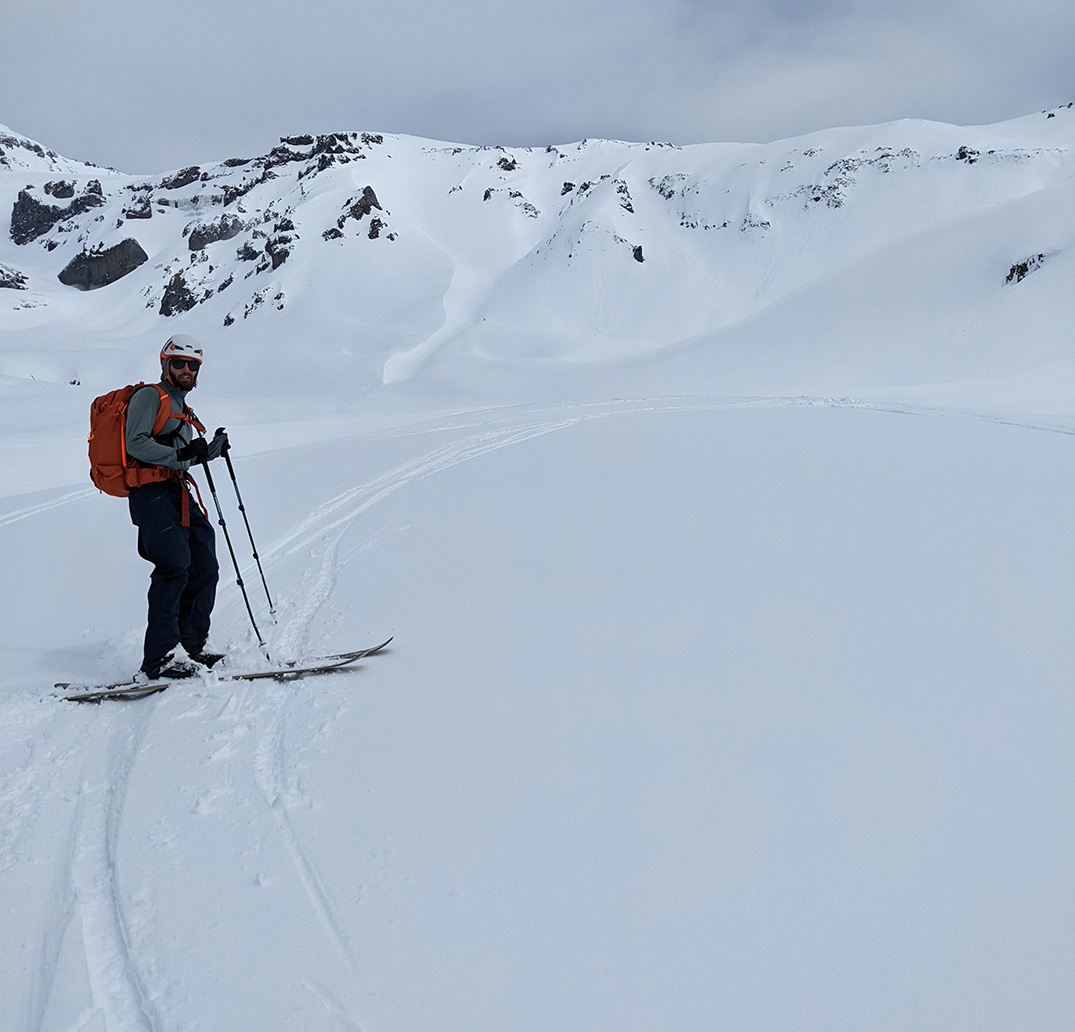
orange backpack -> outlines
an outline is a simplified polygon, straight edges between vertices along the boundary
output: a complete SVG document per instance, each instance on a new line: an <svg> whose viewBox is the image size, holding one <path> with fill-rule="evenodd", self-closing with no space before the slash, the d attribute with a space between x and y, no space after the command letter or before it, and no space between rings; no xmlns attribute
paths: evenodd
<svg viewBox="0 0 1075 1032"><path fill-rule="evenodd" d="M140 383L119 388L93 400L90 410L90 430L88 441L91 481L104 493L117 497L126 497L131 487L185 476L180 471L142 463L127 455L125 442L127 405L135 392L146 384ZM160 395L160 406L152 428L153 435L160 433L166 423L173 418L189 422L203 433L204 429L190 409L178 414L171 411L171 398L160 384L153 384Z"/></svg>

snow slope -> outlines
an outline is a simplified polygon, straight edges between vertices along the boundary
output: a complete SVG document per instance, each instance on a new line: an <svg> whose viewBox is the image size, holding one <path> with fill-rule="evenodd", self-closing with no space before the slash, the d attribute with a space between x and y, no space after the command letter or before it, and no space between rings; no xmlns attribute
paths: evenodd
<svg viewBox="0 0 1075 1032"><path fill-rule="evenodd" d="M290 359L291 375L279 396L330 394L335 405L414 407L416 398L529 401L546 370L557 380L566 363L600 379L630 356L647 356L663 368L661 351L692 346L715 358L705 372L737 390L763 393L801 381L804 370L831 388L969 382L1019 375L1072 385L1069 302L1055 286L1071 277L1074 108L1065 107L993 126L968 128L913 121L823 132L767 145L675 146L596 141L537 149L473 148L366 132L289 138L264 156L182 169L151 180L71 162L0 128L0 208L12 210L12 232L0 237L0 264L24 277L23 289L0 289L0 375L53 380L62 353L62 377L92 386L123 371L136 376L139 356L171 325L213 342L227 396L261 396L273 386L249 370L255 359ZM100 289L79 291L56 280L70 263L120 247L125 240L142 249L144 263ZM1007 283L1011 270L1028 263L1032 276Z"/></svg>
<svg viewBox="0 0 1075 1032"><path fill-rule="evenodd" d="M0 289L0 696L0 1030L163 1030L784 1029L1061 1030L1075 1019L1071 926L1075 559L1070 260L1072 111L974 129L914 123L835 131L771 145L690 148L594 142L534 152L485 150L357 133L320 171L323 154L205 169L186 186L129 191L130 176L80 165L0 131L0 202L13 204L27 184L100 182L103 201L26 244L0 240L0 263L27 276L26 290ZM158 343L177 328L203 337L209 354L194 405L210 425L228 424L243 495L279 612L271 621L225 470L215 477L252 600L276 661L397 638L352 671L302 683L186 684L137 703L78 708L55 697L53 681L126 677L139 661L147 573L122 504L88 486L83 441L88 400L115 383L152 376ZM77 292L54 279L76 252L120 241L134 223L150 260L105 288ZM240 666L262 664L233 574L223 575L213 634ZM189 232L228 215L225 188L274 173L240 197L246 228L192 251ZM212 296L169 318L158 307L176 273ZM322 239L371 184L379 203ZM120 220L127 192L151 197L151 218ZM273 270L268 242L290 234L291 253Z"/></svg>

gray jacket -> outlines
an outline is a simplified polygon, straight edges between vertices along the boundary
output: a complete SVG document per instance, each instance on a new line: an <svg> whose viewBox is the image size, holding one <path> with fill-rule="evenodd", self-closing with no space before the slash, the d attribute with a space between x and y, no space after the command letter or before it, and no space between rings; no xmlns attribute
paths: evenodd
<svg viewBox="0 0 1075 1032"><path fill-rule="evenodd" d="M133 394L128 405L126 417L126 448L129 455L142 462L182 471L189 469L191 462L176 458L176 451L192 440L195 430L189 422L179 419L168 419L160 433L154 436L152 430L160 405L160 394L154 385L147 385ZM174 385L162 379L159 384L168 392L173 413L183 413L185 406L183 393Z"/></svg>

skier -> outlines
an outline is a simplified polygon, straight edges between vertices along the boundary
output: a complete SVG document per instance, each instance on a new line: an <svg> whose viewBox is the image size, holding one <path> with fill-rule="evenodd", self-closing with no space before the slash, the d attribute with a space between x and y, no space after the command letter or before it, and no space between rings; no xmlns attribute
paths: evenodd
<svg viewBox="0 0 1075 1032"><path fill-rule="evenodd" d="M188 467L220 457L229 442L222 429L208 442L201 434L204 429L186 403L186 395L195 388L204 356L200 343L190 335L178 334L171 336L160 351L161 382L142 387L131 396L126 415L125 445L129 467L135 467L137 484L130 487L128 497L131 520L138 529L139 556L154 564L148 596L148 616L140 678L150 680L192 677L217 663L224 655L206 650L218 576L214 531L199 502L191 497ZM171 416L156 435L152 431L165 397L171 406ZM176 645L182 645L189 660L175 657Z"/></svg>

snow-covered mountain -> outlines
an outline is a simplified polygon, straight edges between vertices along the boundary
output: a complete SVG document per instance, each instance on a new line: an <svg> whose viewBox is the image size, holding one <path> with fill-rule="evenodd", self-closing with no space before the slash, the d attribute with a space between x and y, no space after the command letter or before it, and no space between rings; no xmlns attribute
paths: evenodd
<svg viewBox="0 0 1075 1032"><path fill-rule="evenodd" d="M469 394L489 365L522 396L533 395L545 369L566 361L605 373L628 356L648 356L629 370L629 382L666 381L673 391L683 349L695 379L700 351L708 387L754 390L915 384L1071 371L1072 274L1075 233L1075 109L1071 105L998 125L970 128L915 121L822 132L768 145L631 144L599 140L537 149L475 148L367 132L289 137L266 155L193 165L154 177L134 177L65 159L5 129L0 137L0 209L11 221L0 237L0 372L54 379L51 354L76 344L61 377L85 379L87 357L102 349L136 350L180 327L206 340L226 371L228 389L242 391L253 355L293 359L287 392L335 385L336 402L419 377Z"/></svg>
<svg viewBox="0 0 1075 1032"><path fill-rule="evenodd" d="M677 146L596 141L538 149L474 148L371 133L288 138L270 153L136 177L66 159L6 129L0 138L0 1032L463 1032L668 1030L1002 1032L1075 1025L1071 968L1075 627L1075 110L1070 106L975 129L916 122L827 131L768 145ZM207 352L193 404L208 426L227 425L253 546L226 470L213 463L219 500L271 661L258 646L226 543L210 642L228 653L223 670L261 669L395 637L389 649L349 672L285 683L196 679L132 704L72 705L54 683L128 678L140 663L148 575L124 504L89 485L85 440L89 402L106 389L158 376L158 347L176 330L200 337ZM277 606L271 615L252 554L257 550Z"/></svg>

